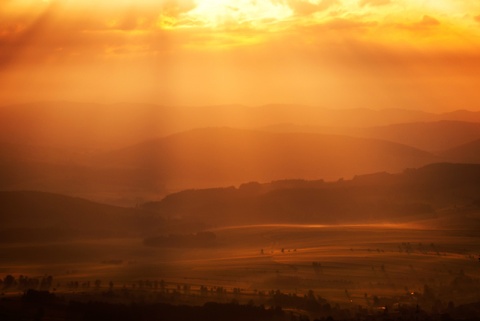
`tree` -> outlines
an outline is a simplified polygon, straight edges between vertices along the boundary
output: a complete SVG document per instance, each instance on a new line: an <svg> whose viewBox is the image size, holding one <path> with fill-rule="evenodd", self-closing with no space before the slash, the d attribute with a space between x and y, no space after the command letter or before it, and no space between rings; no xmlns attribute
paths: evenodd
<svg viewBox="0 0 480 321"><path fill-rule="evenodd" d="M5 289L12 287L15 283L15 277L9 274L10 275L5 276L4 280L3 281L3 285Z"/></svg>

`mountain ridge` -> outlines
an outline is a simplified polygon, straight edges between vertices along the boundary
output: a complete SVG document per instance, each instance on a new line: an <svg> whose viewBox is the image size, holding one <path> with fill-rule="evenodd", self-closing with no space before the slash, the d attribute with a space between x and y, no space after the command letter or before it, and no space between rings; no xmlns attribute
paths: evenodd
<svg viewBox="0 0 480 321"><path fill-rule="evenodd" d="M334 182L293 180L281 181L262 184L253 182L237 187L187 190L171 194L159 201L145 203L143 207L157 212L162 215L205 222L216 225L264 223L297 223L310 224L363 223L403 222L428 221L433 224L445 219L458 225L469 226L480 226L480 217L467 217L472 210L477 212L480 199L477 193L480 187L480 164L467 164L435 163L416 169L408 169L399 174L379 173L357 176L353 179Z"/></svg>
<svg viewBox="0 0 480 321"><path fill-rule="evenodd" d="M237 185L250 180L268 181L288 178L337 180L342 177L349 177L378 170L399 171L407 167L415 167L436 161L438 158L431 154L408 146L375 139L358 138L339 135L330 135L310 133L270 133L259 131L219 127L197 129L138 144L133 146L104 154L93 163L128 168L149 168L159 174L176 178L189 176L199 182L209 177L220 177L229 178L216 185ZM213 181L209 186L216 186Z"/></svg>
<svg viewBox="0 0 480 321"><path fill-rule="evenodd" d="M393 108L378 110L365 108L347 109L331 109L314 106L273 104L254 107L238 105L221 106L179 107L148 104L104 104L61 102L43 102L18 105L8 105L0 108L0 141L6 142L69 148L73 146L84 150L118 148L150 138L163 136L199 127L221 126L251 128L266 126L278 123L291 122L301 125L357 127L366 127L420 121L457 120L480 122L480 112L471 112L459 110L447 113L437 114L413 110Z"/></svg>

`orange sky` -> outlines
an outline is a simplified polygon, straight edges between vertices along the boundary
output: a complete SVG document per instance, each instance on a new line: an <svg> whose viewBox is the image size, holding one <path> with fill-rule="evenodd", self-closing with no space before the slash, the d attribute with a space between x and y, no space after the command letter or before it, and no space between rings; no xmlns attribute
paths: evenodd
<svg viewBox="0 0 480 321"><path fill-rule="evenodd" d="M437 111L460 109L480 110L480 2L465 0L308 0L184 0L56 0L3 0L0 5L0 104L45 100L61 100L103 102L147 102L161 104L182 105L294 103L323 106L331 108L362 107L382 108L399 107Z"/></svg>

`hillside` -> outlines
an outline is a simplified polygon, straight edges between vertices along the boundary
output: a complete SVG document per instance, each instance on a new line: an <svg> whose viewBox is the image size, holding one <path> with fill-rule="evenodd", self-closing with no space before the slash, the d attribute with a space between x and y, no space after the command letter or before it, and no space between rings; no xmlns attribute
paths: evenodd
<svg viewBox="0 0 480 321"><path fill-rule="evenodd" d="M25 240L33 240L38 241L80 237L113 237L142 235L163 222L157 216L143 210L105 205L78 198L49 193L29 191L0 191L0 240L18 241Z"/></svg>
<svg viewBox="0 0 480 321"><path fill-rule="evenodd" d="M169 195L159 202L146 203L144 207L168 216L205 222L218 225L228 224L279 223L370 223L393 222L412 222L420 220L432 220L448 218L471 226L478 226L480 175L480 165L468 165L440 163L426 166L419 169L409 169L400 174L381 173L359 176L349 180L328 183L323 181L282 181L265 184L253 183L242 185L238 188L209 189L203 190L189 190ZM471 219L465 216L472 213L476 213Z"/></svg>
<svg viewBox="0 0 480 321"><path fill-rule="evenodd" d="M327 135L303 133L272 133L226 128L206 128L189 131L159 139L149 141L123 149L104 154L93 162L99 166L108 166L116 168L143 169L153 177L171 187L207 187L237 185L247 181L270 181L288 178L336 180L343 177L347 178L355 175L379 171L397 172L409 167L417 167L436 161L436 157L428 153L403 145L379 140L358 138L336 135Z"/></svg>
<svg viewBox="0 0 480 321"><path fill-rule="evenodd" d="M142 169L114 168L107 166L103 168L92 166L69 163L25 162L21 161L5 161L0 163L0 190L8 190L12 191L23 190L35 190L83 197L105 203L127 206L133 206L144 197L160 194L164 196L167 192L163 183L158 181L156 177L152 177L151 173Z"/></svg>
<svg viewBox="0 0 480 321"><path fill-rule="evenodd" d="M374 110L363 108L339 110L315 107L286 105L268 105L256 107L228 106L178 107L141 104L99 104L55 102L0 107L0 190L38 190L78 196L112 204L132 206L140 201L188 188L201 188L236 185L249 181L265 182L286 179L323 179L328 181L381 171L396 172L440 161L472 162L473 155L468 160L437 153L480 138L479 112L464 111L438 114L399 109Z"/></svg>
<svg viewBox="0 0 480 321"><path fill-rule="evenodd" d="M160 137L195 128L216 127L258 128L281 123L292 123L300 126L363 127L384 126L398 123L427 122L446 120L480 122L480 112L459 111L437 114L404 109L394 109L374 110L366 108L346 109L330 109L317 106L289 105L267 105L255 107L249 107L237 105L192 107L150 105L146 104L104 104L61 102L44 102L0 107L0 142L6 143L64 149L68 152L87 153L100 149L112 149L124 147L154 137Z"/></svg>
<svg viewBox="0 0 480 321"><path fill-rule="evenodd" d="M389 141L400 143L427 151L436 152L452 148L476 139L480 139L480 123L475 123L460 121L439 121L435 122L420 122L399 124L395 124L386 126L365 128L357 130L357 135L362 137L379 138Z"/></svg>
<svg viewBox="0 0 480 321"><path fill-rule="evenodd" d="M356 137L379 139L406 145L423 150L435 153L456 147L480 138L480 123L473 122L442 120L440 121L400 123L382 126L364 127L329 127L301 126L290 124L278 124L262 128L262 130L273 132L296 132L313 133L338 134Z"/></svg>
<svg viewBox="0 0 480 321"><path fill-rule="evenodd" d="M440 153L440 156L446 159L453 161L464 163L480 163L480 139L478 139L467 143L447 150Z"/></svg>
<svg viewBox="0 0 480 321"><path fill-rule="evenodd" d="M2 177L0 188L4 190L40 190L92 198L104 202L120 202L119 197L126 197L125 204L133 205L136 198L143 198L188 188L200 188L237 185L250 181L265 182L286 179L316 179L335 180L378 171L398 172L408 167L417 167L439 160L436 156L404 145L378 140L343 136L302 133L273 133L227 128L208 128L188 131L109 152L92 154L77 162L73 159L69 161L36 161L31 157L6 157L0 163L0 173ZM33 149L38 155L43 149Z"/></svg>

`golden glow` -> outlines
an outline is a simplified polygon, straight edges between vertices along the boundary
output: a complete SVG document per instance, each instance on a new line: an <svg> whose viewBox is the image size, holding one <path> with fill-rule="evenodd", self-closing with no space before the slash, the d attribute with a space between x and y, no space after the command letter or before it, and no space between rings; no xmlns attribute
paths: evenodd
<svg viewBox="0 0 480 321"><path fill-rule="evenodd" d="M226 25L245 25L257 27L267 24L273 21L280 21L292 16L292 11L290 7L282 2L274 3L268 0L260 0L256 1L246 0L232 0L228 1L218 0L204 0L198 2L197 7L186 14L187 17L191 17L194 21L199 22L204 26L215 27Z"/></svg>
<svg viewBox="0 0 480 321"><path fill-rule="evenodd" d="M78 100L122 101L127 100L174 104L202 104L231 103L258 104L274 102L317 104L335 107L355 106L366 99L374 106L397 106L407 102L415 107L438 102L447 106L460 99L463 103L477 101L476 79L480 66L480 1L430 0L218 0L127 0L109 1L87 0L7 0L0 3L0 97L2 101L67 99ZM373 97L367 92L380 86L385 91ZM339 95L347 87L351 101L344 95ZM42 79L46 72L48 79Z"/></svg>
<svg viewBox="0 0 480 321"><path fill-rule="evenodd" d="M423 43L425 32L420 38L414 33L418 30L429 30L429 38L445 39L446 34L454 38L471 39L479 36L478 16L480 12L480 4L474 1L434 0L415 1L411 0L195 0L149 0L135 1L131 0L115 1L71 0L7 0L2 6L4 22L0 24L0 34L27 27L46 14L55 16L63 23L73 23L81 31L121 30L127 32L138 30L153 32L164 30L191 29L196 33L208 30L244 44L251 44L251 41L244 41L238 35L238 30L243 31L242 37L249 37L246 31L252 33L260 31L269 32L277 32L282 31L289 34L303 28L333 30L341 31L341 36L356 33L361 32L367 39L388 41L392 34L415 32L407 36L411 43Z"/></svg>

